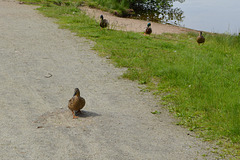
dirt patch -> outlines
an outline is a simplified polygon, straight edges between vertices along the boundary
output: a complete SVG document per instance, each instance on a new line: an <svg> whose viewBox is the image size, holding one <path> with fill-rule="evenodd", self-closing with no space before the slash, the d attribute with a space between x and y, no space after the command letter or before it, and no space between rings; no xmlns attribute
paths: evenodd
<svg viewBox="0 0 240 160"><path fill-rule="evenodd" d="M120 30L127 31L140 32L144 32L144 31L146 27L149 22L151 23L152 30L153 30L152 34L172 33L178 33L195 32L199 32L196 30L191 29L175 26L166 24L162 24L154 22L146 21L142 20L138 20L129 18L123 18L115 16L113 14L93 8L90 8L86 6L82 7L80 7L81 10L86 12L87 15L94 18L98 21L100 21L100 15L103 15L105 19L106 19L109 21L110 25L110 29Z"/></svg>
<svg viewBox="0 0 240 160"><path fill-rule="evenodd" d="M72 116L71 111L67 109L63 109L63 108L61 109L57 109L53 112L47 112L38 117L34 122L36 124L36 128L40 128L57 127L64 127L68 128L86 125L90 125L94 121L94 117L99 116L101 116L98 114L93 112L81 110L81 114L78 115L78 119L73 119Z"/></svg>

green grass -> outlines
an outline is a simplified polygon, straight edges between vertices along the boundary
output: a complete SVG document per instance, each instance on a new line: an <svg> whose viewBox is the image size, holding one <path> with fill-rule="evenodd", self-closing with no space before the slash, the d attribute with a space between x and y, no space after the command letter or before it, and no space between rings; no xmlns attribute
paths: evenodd
<svg viewBox="0 0 240 160"><path fill-rule="evenodd" d="M103 29L101 30L98 22L88 17L78 9L76 7L80 2L61 3L69 5L55 5L49 2L44 1L44 6L38 9L46 16L57 18L61 28L65 28L77 33L78 36L85 37L96 42L94 49L98 51L100 55L109 57L116 66L121 67L127 67L128 71L122 76L136 81L141 84L146 84L148 88L158 95L162 97L162 104L169 108L180 120L178 124L188 127L190 131L195 131L201 136L210 141L214 140L219 142L218 144L232 151L232 155L240 155L240 72L240 36L236 36L215 34L204 34L207 42L203 45L199 46L196 42L196 33L180 34L168 34L145 36L141 33L127 32Z"/></svg>
<svg viewBox="0 0 240 160"><path fill-rule="evenodd" d="M119 14L122 15L124 14L125 10L129 7L130 3L128 0L123 0L119 2L119 0L89 0L88 2L90 6L104 9L105 10L113 10L118 11Z"/></svg>

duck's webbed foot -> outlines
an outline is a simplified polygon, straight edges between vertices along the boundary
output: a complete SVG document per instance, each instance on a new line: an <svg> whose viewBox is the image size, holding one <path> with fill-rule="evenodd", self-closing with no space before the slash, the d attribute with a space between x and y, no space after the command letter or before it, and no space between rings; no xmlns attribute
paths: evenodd
<svg viewBox="0 0 240 160"><path fill-rule="evenodd" d="M78 116L73 115L73 119L78 119Z"/></svg>
<svg viewBox="0 0 240 160"><path fill-rule="evenodd" d="M73 119L77 119L79 114L82 112L79 110L77 111L73 111Z"/></svg>
<svg viewBox="0 0 240 160"><path fill-rule="evenodd" d="M77 111L73 111L73 119L77 119L78 118L77 113Z"/></svg>

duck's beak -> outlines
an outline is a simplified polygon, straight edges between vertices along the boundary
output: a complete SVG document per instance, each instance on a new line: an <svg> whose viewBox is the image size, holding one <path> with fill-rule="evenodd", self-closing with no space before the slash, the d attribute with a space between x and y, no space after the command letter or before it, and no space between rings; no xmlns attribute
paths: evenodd
<svg viewBox="0 0 240 160"><path fill-rule="evenodd" d="M75 96L77 93L77 89L75 88L73 96Z"/></svg>
<svg viewBox="0 0 240 160"><path fill-rule="evenodd" d="M75 88L73 96L80 94L80 92L78 88Z"/></svg>

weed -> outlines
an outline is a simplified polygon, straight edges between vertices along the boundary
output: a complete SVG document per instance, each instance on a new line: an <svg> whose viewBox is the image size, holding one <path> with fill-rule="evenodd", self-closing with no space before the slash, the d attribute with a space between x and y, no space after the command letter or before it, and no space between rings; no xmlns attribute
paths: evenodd
<svg viewBox="0 0 240 160"><path fill-rule="evenodd" d="M154 114L161 114L161 112L159 111L155 111L150 113Z"/></svg>

